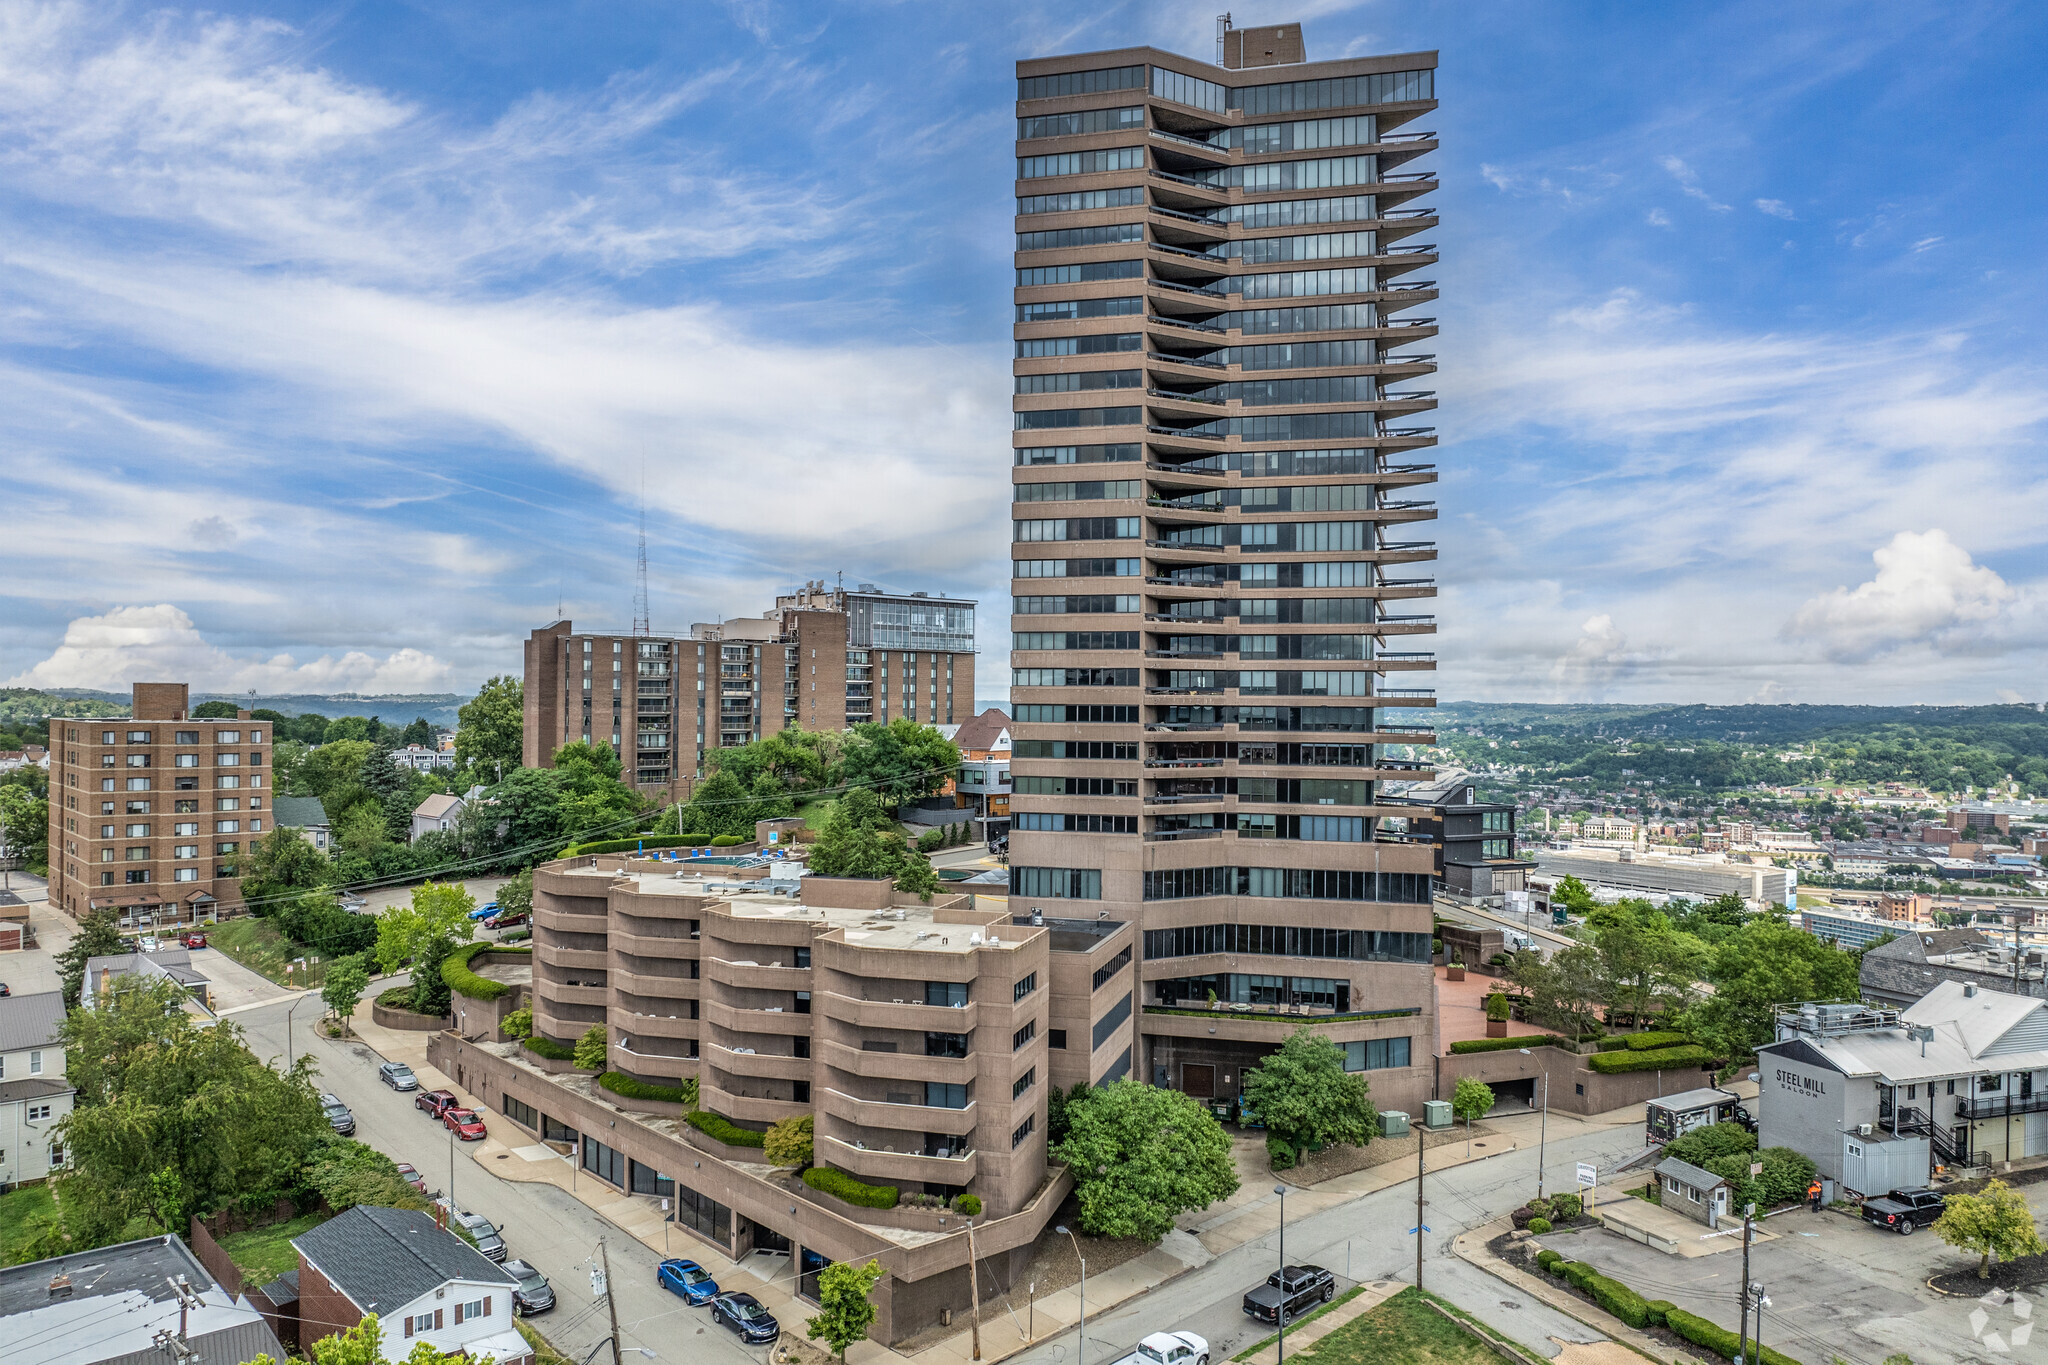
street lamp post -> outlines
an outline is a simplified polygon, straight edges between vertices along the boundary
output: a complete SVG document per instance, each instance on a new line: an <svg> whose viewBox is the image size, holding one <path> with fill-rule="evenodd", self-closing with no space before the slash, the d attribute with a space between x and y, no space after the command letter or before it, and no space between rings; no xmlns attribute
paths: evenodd
<svg viewBox="0 0 2048 1365"><path fill-rule="evenodd" d="M289 1072L294 1064L292 1037L292 1017L299 1004L303 1004L311 996L301 995L287 1011L287 1068Z"/></svg>
<svg viewBox="0 0 2048 1365"><path fill-rule="evenodd" d="M1542 1199L1544 1195L1545 1158L1547 1151L1547 1120L1548 1072L1546 1068L1542 1075L1542 1108L1539 1129L1539 1182L1538 1199ZM1524 1056L1533 1056L1532 1050L1524 1048L1519 1050Z"/></svg>
<svg viewBox="0 0 2048 1365"><path fill-rule="evenodd" d="M1080 1284L1080 1315L1077 1330L1077 1350L1076 1365L1085 1365L1085 1316L1086 1308L1085 1289L1086 1269L1085 1258L1081 1254L1077 1237L1064 1225L1055 1226L1055 1233L1068 1235L1073 1243L1080 1266L1081 1273Z"/></svg>
<svg viewBox="0 0 2048 1365"><path fill-rule="evenodd" d="M1278 1365L1285 1365L1285 1330L1287 1318L1287 1288L1285 1275L1286 1261L1284 1249L1285 1227L1285 1185L1273 1188L1280 1201L1278 1248L1280 1267L1280 1297L1276 1307L1276 1316L1278 1323Z"/></svg>

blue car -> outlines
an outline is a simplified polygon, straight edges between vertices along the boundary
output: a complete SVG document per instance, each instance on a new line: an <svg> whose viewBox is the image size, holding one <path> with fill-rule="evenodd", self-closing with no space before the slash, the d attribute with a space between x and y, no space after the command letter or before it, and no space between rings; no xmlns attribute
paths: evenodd
<svg viewBox="0 0 2048 1365"><path fill-rule="evenodd" d="M701 1305L711 1300L720 1293L719 1287L708 1272L696 1262L686 1259L668 1259L658 1265L658 1281L661 1286L682 1297L693 1306Z"/></svg>
<svg viewBox="0 0 2048 1365"><path fill-rule="evenodd" d="M480 906L473 910L466 916L469 921L477 921L485 919L497 913L499 908L498 903L494 901L487 904Z"/></svg>
<svg viewBox="0 0 2048 1365"><path fill-rule="evenodd" d="M737 1292L721 1294L712 1303L713 1318L737 1332L743 1342L754 1344L775 1341L781 1329L775 1318L749 1293Z"/></svg>

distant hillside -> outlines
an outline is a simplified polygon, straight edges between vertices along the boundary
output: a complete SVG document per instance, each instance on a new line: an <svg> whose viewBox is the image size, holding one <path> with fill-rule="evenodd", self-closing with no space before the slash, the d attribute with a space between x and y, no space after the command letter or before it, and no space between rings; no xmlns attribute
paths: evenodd
<svg viewBox="0 0 2048 1365"><path fill-rule="evenodd" d="M366 695L346 694L298 694L255 697L253 707L272 709L288 715L312 713L332 718L355 715L376 717L402 726L418 717L447 729L456 726L458 708L471 698L466 694L390 694ZM128 714L129 693L83 689L0 689L0 723L41 718L48 714L87 716L124 716ZM245 707L253 704L247 694L195 692L190 699L195 706L206 701L229 701Z"/></svg>
<svg viewBox="0 0 2048 1365"><path fill-rule="evenodd" d="M1914 731L1952 731L1951 738L1997 736L2021 752L2048 754L2048 714L2030 704L1982 706L1740 705L1631 706L1622 705L1447 702L1433 712L1439 728L1510 727L1544 733L1629 738L1651 738L1784 743L1879 734L1900 726Z"/></svg>

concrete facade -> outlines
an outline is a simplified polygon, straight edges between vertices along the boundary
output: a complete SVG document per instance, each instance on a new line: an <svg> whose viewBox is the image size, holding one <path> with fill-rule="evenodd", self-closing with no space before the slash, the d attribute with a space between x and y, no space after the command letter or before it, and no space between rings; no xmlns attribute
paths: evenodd
<svg viewBox="0 0 2048 1365"><path fill-rule="evenodd" d="M1012 909L1135 923L1141 981L1132 1074L1222 1104L1234 1099L1243 1071L1306 1019L1342 1045L1409 1040L1404 1063L1372 1072L1375 1097L1410 1108L1430 1093L1434 1005L1428 953L1436 848L1383 830L1377 783L1417 772L1382 759L1384 744L1429 743L1427 671L1434 581L1407 568L1435 559L1435 543L1413 538L1436 513L1418 494L1435 481L1433 429L1399 424L1434 407L1431 357L1397 350L1435 335L1434 319L1408 314L1437 295L1413 274L1437 259L1416 235L1433 227L1433 173L1407 168L1437 144L1413 122L1433 111L1433 52L1306 63L1298 28L1241 72L1146 47L1019 62L1013 462ZM1194 1018L1212 990L1226 1009Z"/></svg>
<svg viewBox="0 0 2048 1365"><path fill-rule="evenodd" d="M244 709L235 719L191 719L186 683L135 683L129 719L51 718L50 864L49 899L75 919L101 907L117 910L123 928L158 929L211 921L223 910L240 909L239 861L269 828L271 728Z"/></svg>

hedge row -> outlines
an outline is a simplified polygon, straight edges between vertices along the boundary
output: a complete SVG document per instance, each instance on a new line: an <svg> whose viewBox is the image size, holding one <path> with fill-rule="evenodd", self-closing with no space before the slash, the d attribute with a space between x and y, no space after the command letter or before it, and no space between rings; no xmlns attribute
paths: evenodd
<svg viewBox="0 0 2048 1365"><path fill-rule="evenodd" d="M684 1115L685 1121L713 1139L731 1146L759 1148L764 1145L764 1133L742 1128L720 1115L703 1110L691 1110Z"/></svg>
<svg viewBox="0 0 2048 1365"><path fill-rule="evenodd" d="M617 1071L607 1071L598 1077L599 1085L625 1098L681 1104L693 1104L698 1097L694 1082L683 1085L666 1085L646 1082Z"/></svg>
<svg viewBox="0 0 2048 1365"><path fill-rule="evenodd" d="M1647 1051L1691 1043L1692 1039L1684 1033L1673 1031L1651 1031L1638 1034L1626 1035L1625 1042L1627 1048L1634 1051Z"/></svg>
<svg viewBox="0 0 2048 1365"><path fill-rule="evenodd" d="M538 1034L532 1034L523 1040L523 1046L537 1055L550 1060L561 1061L574 1061L574 1049L572 1045L562 1044Z"/></svg>
<svg viewBox="0 0 2048 1365"><path fill-rule="evenodd" d="M1623 1283L1601 1274L1592 1266L1583 1262L1565 1261L1552 1267L1552 1272L1562 1277L1576 1289L1586 1294L1605 1311L1634 1328L1641 1329L1649 1326L1649 1313L1646 1301L1635 1290Z"/></svg>
<svg viewBox="0 0 2048 1365"><path fill-rule="evenodd" d="M452 991L474 1000L489 1001L502 997L514 988L509 984L485 978L470 969L469 962L480 953L490 951L513 953L531 953L531 947L504 947L488 940L459 946L443 958L440 967L441 978Z"/></svg>
<svg viewBox="0 0 2048 1365"><path fill-rule="evenodd" d="M802 1178L806 1185L856 1206L880 1209L895 1208L899 1199L899 1187L888 1185L869 1185L831 1167L813 1166L804 1172Z"/></svg>
<svg viewBox="0 0 2048 1365"><path fill-rule="evenodd" d="M566 857L578 855L679 847L703 847L713 843L712 837L701 835L667 836L652 835L594 841L571 845L563 849L560 856Z"/></svg>
<svg viewBox="0 0 2048 1365"><path fill-rule="evenodd" d="M1536 1034L1499 1038L1468 1039L1453 1042L1449 1049L1452 1054L1462 1054L1488 1052L1539 1046L1565 1046L1564 1041L1550 1034Z"/></svg>
<svg viewBox="0 0 2048 1365"><path fill-rule="evenodd" d="M1665 1311L1665 1321L1668 1328L1683 1339L1716 1353L1724 1359L1734 1359L1740 1346L1740 1336L1708 1320L1672 1307ZM1801 1365L1797 1361L1768 1346L1762 1346L1760 1352L1762 1365Z"/></svg>
<svg viewBox="0 0 2048 1365"><path fill-rule="evenodd" d="M1710 1061L1713 1055L1703 1046L1689 1044L1647 1051L1628 1051L1598 1054L1588 1059L1588 1066L1597 1073L1606 1074L1650 1070L1696 1068Z"/></svg>

